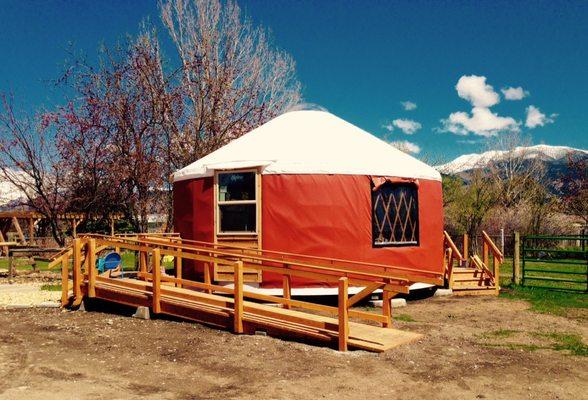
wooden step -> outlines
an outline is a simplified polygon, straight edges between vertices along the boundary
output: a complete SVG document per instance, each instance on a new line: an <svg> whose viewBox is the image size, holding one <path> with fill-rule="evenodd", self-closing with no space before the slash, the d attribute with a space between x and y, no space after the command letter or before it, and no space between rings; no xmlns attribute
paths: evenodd
<svg viewBox="0 0 588 400"><path fill-rule="evenodd" d="M479 280L474 280L476 281L454 281L452 287L452 289L467 288L481 288L494 287L491 283L486 280L484 280L480 282Z"/></svg>
<svg viewBox="0 0 588 400"><path fill-rule="evenodd" d="M453 295L458 296L472 296L485 295L496 296L500 293L495 286L488 286L490 287L479 288L481 287L471 288L465 288L453 289Z"/></svg>

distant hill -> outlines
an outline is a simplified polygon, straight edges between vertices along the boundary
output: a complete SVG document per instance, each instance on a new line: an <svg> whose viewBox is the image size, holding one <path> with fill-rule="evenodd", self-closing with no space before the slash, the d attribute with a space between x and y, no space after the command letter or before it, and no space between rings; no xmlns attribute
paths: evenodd
<svg viewBox="0 0 588 400"><path fill-rule="evenodd" d="M559 180L567 172L569 160L588 160L588 151L564 146L536 145L527 147L517 147L512 152L502 151L489 151L482 153L476 153L463 155L450 162L434 167L440 172L445 175L450 175L459 176L467 181L472 171L479 169L486 169L505 160L506 157L519 156L529 161L539 159L544 165L546 172L545 183L553 193L561 194L562 190Z"/></svg>

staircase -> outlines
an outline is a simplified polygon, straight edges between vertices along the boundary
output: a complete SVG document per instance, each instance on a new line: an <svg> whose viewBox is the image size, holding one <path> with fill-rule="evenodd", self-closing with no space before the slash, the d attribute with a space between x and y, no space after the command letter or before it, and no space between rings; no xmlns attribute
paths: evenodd
<svg viewBox="0 0 588 400"><path fill-rule="evenodd" d="M459 251L455 244L446 231L445 234L445 246L446 250L445 267L445 278L454 295L460 296L483 295L498 295L500 290L499 281L500 264L503 262L503 256L486 232L482 232L483 246L483 251L482 258L478 255L474 255L467 259L468 247L467 235L464 238L464 244L463 253Z"/></svg>

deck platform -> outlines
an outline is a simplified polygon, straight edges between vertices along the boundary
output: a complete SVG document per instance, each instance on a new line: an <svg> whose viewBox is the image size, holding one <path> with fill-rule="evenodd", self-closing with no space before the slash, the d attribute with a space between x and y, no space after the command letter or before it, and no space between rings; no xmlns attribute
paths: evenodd
<svg viewBox="0 0 588 400"><path fill-rule="evenodd" d="M243 301L243 333L253 334L257 331L262 331L272 336L324 342L336 348L339 335L338 319L326 316L299 311L251 301ZM234 316L234 299L228 296L206 293L202 291L176 287L172 285L161 285L160 313L171 315L225 329L232 329ZM385 328L350 321L349 326L349 335L348 344L350 348L359 349L375 352L382 352L400 345L417 340L423 336L419 334L390 328ZM133 306L151 306L153 289L150 281L126 278L107 278L98 276L95 285L95 297L105 300ZM86 280L82 286L85 295L88 291L88 285Z"/></svg>

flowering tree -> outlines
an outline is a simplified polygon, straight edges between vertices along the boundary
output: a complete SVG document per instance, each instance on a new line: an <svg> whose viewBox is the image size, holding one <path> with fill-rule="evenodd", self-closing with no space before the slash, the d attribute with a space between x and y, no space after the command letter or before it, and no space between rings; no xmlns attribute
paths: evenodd
<svg viewBox="0 0 588 400"><path fill-rule="evenodd" d="M161 4L162 19L170 34L180 61L176 69L163 63L156 31L144 27L141 34L111 49L102 48L97 66L76 58L58 81L69 98L63 106L42 114L38 120L16 118L10 106L0 117L3 126L0 153L2 178L15 183L28 194L26 203L55 219L53 231L61 239L56 217L58 213L72 211L101 216L120 211L137 231L146 231L150 214L166 214L171 228L171 195L170 174L227 143L295 105L300 99L300 85L294 76L294 62L290 56L271 47L265 33L242 17L238 5L232 1L206 0L169 0Z"/></svg>

